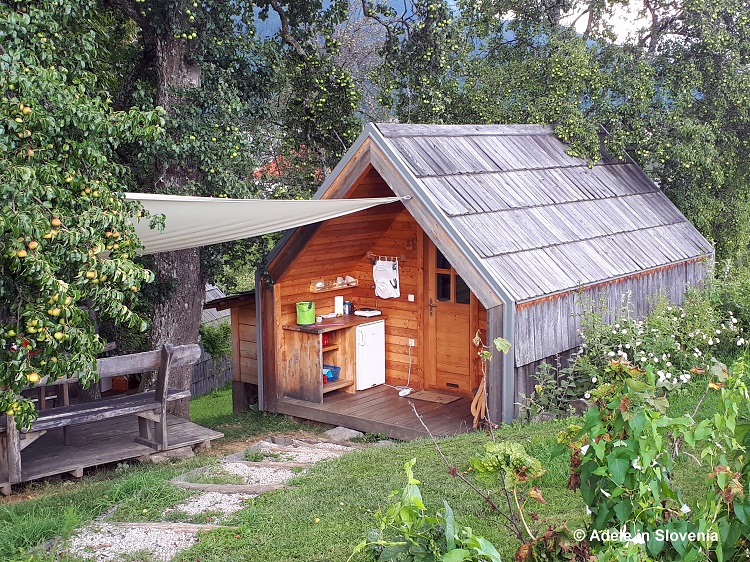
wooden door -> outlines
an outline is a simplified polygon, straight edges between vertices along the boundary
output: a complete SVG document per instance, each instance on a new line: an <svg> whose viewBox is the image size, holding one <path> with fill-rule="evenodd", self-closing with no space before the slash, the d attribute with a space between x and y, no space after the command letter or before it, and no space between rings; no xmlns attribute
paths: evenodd
<svg viewBox="0 0 750 562"><path fill-rule="evenodd" d="M475 384L472 338L477 306L476 299L461 277L432 242L428 241L426 251L427 317L428 340L429 346L426 379L426 386L436 389L471 392Z"/></svg>

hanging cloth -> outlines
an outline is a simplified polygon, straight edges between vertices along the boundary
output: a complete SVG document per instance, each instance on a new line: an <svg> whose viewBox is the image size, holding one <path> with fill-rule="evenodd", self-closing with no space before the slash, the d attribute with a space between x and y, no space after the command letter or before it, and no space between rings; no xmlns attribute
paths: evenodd
<svg viewBox="0 0 750 562"><path fill-rule="evenodd" d="M400 289L398 260L386 260L378 259L373 266L373 278L375 286L375 293L377 297L384 299L400 297Z"/></svg>

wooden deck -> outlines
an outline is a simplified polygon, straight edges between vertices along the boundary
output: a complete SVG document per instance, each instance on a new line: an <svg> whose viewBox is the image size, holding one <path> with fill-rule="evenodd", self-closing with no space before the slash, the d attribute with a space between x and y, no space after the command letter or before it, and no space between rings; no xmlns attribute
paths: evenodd
<svg viewBox="0 0 750 562"><path fill-rule="evenodd" d="M401 440L410 440L427 436L427 433L414 414L411 406L412 402L434 436L447 436L472 431L473 418L470 413L471 397L463 396L458 400L447 405L401 397L395 388L382 385L370 389L353 393L347 393L339 390L325 395L323 403L319 404L291 398L282 398L276 405L277 412L314 421L343 426L365 432L377 433Z"/></svg>
<svg viewBox="0 0 750 562"><path fill-rule="evenodd" d="M126 416L70 427L71 445L64 446L62 429L50 431L22 451L22 480L26 482L54 475L70 473L80 477L84 469L104 464L121 461L155 453L152 448L135 442L139 434L137 417L133 416ZM204 443L223 437L223 434L203 427L187 420L169 415L168 420L168 435L169 441L167 450Z"/></svg>

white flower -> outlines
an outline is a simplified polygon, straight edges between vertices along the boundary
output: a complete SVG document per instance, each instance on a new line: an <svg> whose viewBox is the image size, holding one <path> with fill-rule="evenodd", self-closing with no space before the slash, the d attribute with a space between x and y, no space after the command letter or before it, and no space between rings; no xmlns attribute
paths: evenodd
<svg viewBox="0 0 750 562"><path fill-rule="evenodd" d="M647 360L648 359L644 356L641 356L640 359L641 362L646 362Z"/></svg>
<svg viewBox="0 0 750 562"><path fill-rule="evenodd" d="M732 324L736 324L738 321L734 316L733 318L732 316L731 321Z"/></svg>
<svg viewBox="0 0 750 562"><path fill-rule="evenodd" d="M620 328L620 324L618 323L617 323L613 326L618 329Z"/></svg>
<svg viewBox="0 0 750 562"><path fill-rule="evenodd" d="M580 449L581 454L585 455L588 450L590 445L588 444L584 444Z"/></svg>
<svg viewBox="0 0 750 562"><path fill-rule="evenodd" d="M631 346L628 342L626 345L625 343L625 348L628 349L630 349Z"/></svg>
<svg viewBox="0 0 750 562"><path fill-rule="evenodd" d="M690 513L691 512L691 508L687 505L686 504L682 504L680 511L684 514Z"/></svg>
<svg viewBox="0 0 750 562"><path fill-rule="evenodd" d="M608 498L611 497L611 494L607 492L607 491L602 488L600 488L600 491L604 496Z"/></svg>
<svg viewBox="0 0 750 562"><path fill-rule="evenodd" d="M614 330L613 328L612 333L613 334L617 334L617 330Z"/></svg>
<svg viewBox="0 0 750 562"><path fill-rule="evenodd" d="M685 374L681 374L679 377L681 381L682 382L684 383L688 381L688 379L686 375Z"/></svg>
<svg viewBox="0 0 750 562"><path fill-rule="evenodd" d="M709 338L708 341L708 345L711 345L709 346L713 345L714 341L713 343L713 339Z"/></svg>
<svg viewBox="0 0 750 562"><path fill-rule="evenodd" d="M667 309L668 311L672 311L674 309L670 306L668 306Z"/></svg>
<svg viewBox="0 0 750 562"><path fill-rule="evenodd" d="M593 383L597 383L598 379L595 376L591 378L591 382Z"/></svg>
<svg viewBox="0 0 750 562"><path fill-rule="evenodd" d="M662 370L658 370L657 373L657 375L661 377L662 376L666 373Z"/></svg>
<svg viewBox="0 0 750 562"><path fill-rule="evenodd" d="M608 354L609 357L613 357L615 356L615 352L614 351L610 351Z"/></svg>
<svg viewBox="0 0 750 562"><path fill-rule="evenodd" d="M626 335L628 333L626 329L622 329L621 332L621 334Z"/></svg>
<svg viewBox="0 0 750 562"><path fill-rule="evenodd" d="M721 334L721 330L717 329L716 331L715 329L715 333L718 335Z"/></svg>
<svg viewBox="0 0 750 562"><path fill-rule="evenodd" d="M715 343L718 343L716 344L720 343L720 339L718 337L716 338L715 339Z"/></svg>
<svg viewBox="0 0 750 562"><path fill-rule="evenodd" d="M685 376L686 380L690 380L691 379L691 375L688 373L686 373Z"/></svg>
<svg viewBox="0 0 750 562"><path fill-rule="evenodd" d="M586 392L584 395L584 397L585 399L589 399L591 396L589 392Z"/></svg>
<svg viewBox="0 0 750 562"><path fill-rule="evenodd" d="M666 363L666 367L671 367L672 365L672 363L668 361Z"/></svg>
<svg viewBox="0 0 750 562"><path fill-rule="evenodd" d="M642 470L644 468L640 465L639 461L640 460L636 458L631 463L634 469L638 470Z"/></svg>
<svg viewBox="0 0 750 562"><path fill-rule="evenodd" d="M744 338L739 338L737 341L737 346L740 346L745 344L745 342Z"/></svg>
<svg viewBox="0 0 750 562"><path fill-rule="evenodd" d="M591 509L587 506L585 506L586 513L587 515L591 515L592 513Z"/></svg>
<svg viewBox="0 0 750 562"><path fill-rule="evenodd" d="M670 379L672 375L670 374L672 373L666 373L665 376L667 379Z"/></svg>

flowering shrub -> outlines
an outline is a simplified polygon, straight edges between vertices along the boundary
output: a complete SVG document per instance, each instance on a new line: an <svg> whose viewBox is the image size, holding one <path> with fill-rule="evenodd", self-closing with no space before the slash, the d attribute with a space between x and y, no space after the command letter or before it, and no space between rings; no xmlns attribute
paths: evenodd
<svg viewBox="0 0 750 562"><path fill-rule="evenodd" d="M583 341L575 368L577 373L582 374L595 386L599 376L608 374L607 367L613 359L628 361L643 368L652 366L658 381L669 390L688 382L696 372L704 372L713 356L733 356L745 342L738 320L731 311L725 314L712 306L706 293L695 290L687 293L683 306L673 305L663 297L656 302L651 312L642 320L634 319L631 301L627 297L612 323L604 321L605 312L599 307L585 306L580 335Z"/></svg>

